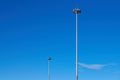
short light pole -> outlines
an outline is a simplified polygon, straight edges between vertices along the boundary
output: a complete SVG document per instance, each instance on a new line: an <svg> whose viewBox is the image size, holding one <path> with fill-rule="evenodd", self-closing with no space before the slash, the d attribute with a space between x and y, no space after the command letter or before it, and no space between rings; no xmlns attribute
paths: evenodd
<svg viewBox="0 0 120 80"><path fill-rule="evenodd" d="M50 80L50 65L51 57L48 57L48 80Z"/></svg>
<svg viewBox="0 0 120 80"><path fill-rule="evenodd" d="M78 14L82 12L81 11L79 8L74 8L73 11L76 15L76 80L78 80Z"/></svg>

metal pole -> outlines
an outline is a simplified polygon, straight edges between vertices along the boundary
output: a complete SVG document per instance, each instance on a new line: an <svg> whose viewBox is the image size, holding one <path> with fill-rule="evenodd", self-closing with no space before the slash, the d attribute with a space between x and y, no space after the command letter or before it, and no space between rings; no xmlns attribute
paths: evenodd
<svg viewBox="0 0 120 80"><path fill-rule="evenodd" d="M73 8L73 11L76 15L76 80L78 80L78 13L82 12L81 11L79 8L75 8L74 10Z"/></svg>
<svg viewBox="0 0 120 80"><path fill-rule="evenodd" d="M50 68L50 63L48 59L48 80L50 80L50 69L49 66Z"/></svg>
<svg viewBox="0 0 120 80"><path fill-rule="evenodd" d="M51 58L49 56L48 61L48 80L50 80L50 62Z"/></svg>
<svg viewBox="0 0 120 80"><path fill-rule="evenodd" d="M76 80L78 80L78 14L76 14Z"/></svg>

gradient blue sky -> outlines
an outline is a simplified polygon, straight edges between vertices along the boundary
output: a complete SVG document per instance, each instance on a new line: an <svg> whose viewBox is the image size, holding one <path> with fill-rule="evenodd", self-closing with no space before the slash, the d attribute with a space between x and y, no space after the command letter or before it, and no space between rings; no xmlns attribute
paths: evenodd
<svg viewBox="0 0 120 80"><path fill-rule="evenodd" d="M75 80L75 16L72 11L72 10L76 5L82 9L82 13L79 16L79 80L120 80L120 22L120 1L118 0L61 0L0 0L0 80L47 80L47 60L48 56L51 56L53 60L51 62L51 80Z"/></svg>

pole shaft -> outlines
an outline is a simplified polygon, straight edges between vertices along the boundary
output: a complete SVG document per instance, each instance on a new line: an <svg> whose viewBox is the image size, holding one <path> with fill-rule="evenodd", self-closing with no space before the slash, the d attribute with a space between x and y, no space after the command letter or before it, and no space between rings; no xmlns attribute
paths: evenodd
<svg viewBox="0 0 120 80"><path fill-rule="evenodd" d="M50 60L48 60L48 80L50 80Z"/></svg>
<svg viewBox="0 0 120 80"><path fill-rule="evenodd" d="M76 80L78 80L78 14L76 12Z"/></svg>

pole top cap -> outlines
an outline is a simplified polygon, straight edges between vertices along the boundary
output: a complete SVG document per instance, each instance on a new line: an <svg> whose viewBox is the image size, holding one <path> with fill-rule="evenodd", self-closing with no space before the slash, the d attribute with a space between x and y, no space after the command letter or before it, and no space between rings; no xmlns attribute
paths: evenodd
<svg viewBox="0 0 120 80"><path fill-rule="evenodd" d="M48 60L52 60L51 57L48 57Z"/></svg>
<svg viewBox="0 0 120 80"><path fill-rule="evenodd" d="M81 9L79 8L74 8L73 11L75 14L81 13Z"/></svg>

